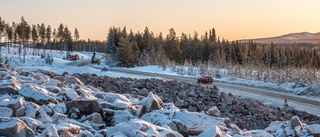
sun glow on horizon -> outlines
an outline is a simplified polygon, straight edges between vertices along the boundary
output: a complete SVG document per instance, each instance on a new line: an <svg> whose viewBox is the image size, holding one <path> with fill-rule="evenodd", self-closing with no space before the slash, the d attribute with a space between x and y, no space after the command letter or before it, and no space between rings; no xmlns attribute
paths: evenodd
<svg viewBox="0 0 320 137"><path fill-rule="evenodd" d="M320 32L320 17L316 15L320 12L320 8L318 8L320 1L314 0L303 1L297 0L263 0L259 1L245 0L227 0L223 1L211 0L196 1L188 0L174 0L150 1L138 0L132 1L128 0L120 1L112 0L108 1L102 0L91 1L81 0L70 0L66 1L58 0L52 1L30 0L26 1L18 0L1 0L2 7L0 10L1 14L1 18L10 23L15 22L20 22L22 15L29 24L38 24L43 23L52 27L57 28L61 22L73 32L76 27L80 31L80 39L105 40L109 29L113 26L122 28L126 26L128 32L131 28L134 33L138 32L143 32L146 26L155 34L163 33L168 34L170 28L174 28L177 34L185 33L193 35L196 30L199 35L204 35L210 28L215 28L217 36L230 40L249 39L276 36L296 32L306 32L315 33Z"/></svg>

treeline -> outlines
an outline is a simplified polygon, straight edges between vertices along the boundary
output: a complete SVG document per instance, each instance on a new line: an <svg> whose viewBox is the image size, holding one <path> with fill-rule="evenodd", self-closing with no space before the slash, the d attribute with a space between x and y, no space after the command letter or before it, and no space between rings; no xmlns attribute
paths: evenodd
<svg viewBox="0 0 320 137"><path fill-rule="evenodd" d="M134 34L131 29L128 34L126 27L122 28L111 27L109 30L107 40L107 53L111 55L116 62L117 66L129 67L151 65L159 65L164 66L168 64L168 63L177 65L190 64L194 66L199 66L199 64L212 64L221 66L232 65L245 65L264 66L270 68L298 67L315 68L319 68L320 62L316 44L298 43L288 45L286 44L265 44L255 43L251 41L246 43L241 43L237 41L230 42L224 39L220 40L220 38L216 36L215 29L211 29L203 35L199 35L196 31L192 36L182 33L180 38L172 27L169 31L169 34L165 36L161 33L156 35L146 27L143 33L138 32Z"/></svg>
<svg viewBox="0 0 320 137"><path fill-rule="evenodd" d="M72 34L68 26L61 23L57 28L53 28L49 25L46 26L44 23L36 24L30 24L22 17L20 23L12 22L11 24L6 22L0 16L0 45L2 44L2 38L5 38L7 42L6 43L8 47L14 43L18 44L22 44L26 47L29 47L45 49L50 49L70 51L92 51L95 49L98 51L103 51L105 47L105 42L103 41L89 40L91 39L85 40L81 40L79 32L76 27Z"/></svg>

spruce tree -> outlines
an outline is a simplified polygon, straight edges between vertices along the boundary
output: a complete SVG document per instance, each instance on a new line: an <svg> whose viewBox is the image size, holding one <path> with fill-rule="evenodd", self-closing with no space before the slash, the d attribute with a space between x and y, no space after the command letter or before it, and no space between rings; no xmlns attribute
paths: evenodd
<svg viewBox="0 0 320 137"><path fill-rule="evenodd" d="M48 25L48 27L46 29L46 45L51 45L50 48L51 50L52 48L51 42L52 34L52 29L50 25Z"/></svg>

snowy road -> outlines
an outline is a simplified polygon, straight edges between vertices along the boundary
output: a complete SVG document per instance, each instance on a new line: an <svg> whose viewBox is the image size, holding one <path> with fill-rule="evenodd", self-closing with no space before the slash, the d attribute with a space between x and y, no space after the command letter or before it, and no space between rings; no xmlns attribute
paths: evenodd
<svg viewBox="0 0 320 137"><path fill-rule="evenodd" d="M265 89L250 87L244 86L225 83L214 82L213 84L202 84L205 86L212 86L214 85L218 87L220 91L228 93L231 93L237 96L240 96L259 100L268 104L272 104L276 106L283 106L286 94L286 93ZM304 96L300 96L289 93L287 93L288 104L298 110L305 111L311 113L311 114L320 115L320 101L316 100L317 99L309 98ZM175 79L179 81L187 82L196 83L196 77L185 76L173 75L162 74L146 72L129 70L125 69L117 68L109 68L109 71L111 71L131 74L147 76L162 78L171 80ZM101 67L96 66L92 66L92 67L97 69L101 69Z"/></svg>

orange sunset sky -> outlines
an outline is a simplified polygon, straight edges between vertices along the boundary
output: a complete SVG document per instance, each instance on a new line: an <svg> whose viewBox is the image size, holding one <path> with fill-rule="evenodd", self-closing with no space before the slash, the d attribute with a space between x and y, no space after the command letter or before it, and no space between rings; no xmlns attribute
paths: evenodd
<svg viewBox="0 0 320 137"><path fill-rule="evenodd" d="M73 32L76 27L80 31L80 39L106 40L108 30L111 26L120 27L126 26L128 31L131 28L135 32L144 30L146 26L157 35L160 31L167 35L170 28L174 28L179 36L182 32L189 34L193 34L195 30L201 35L211 28L215 28L218 36L231 40L246 39L276 36L289 33L306 31L313 33L320 32L320 0L196 0L100 0L0 0L0 17L9 23L16 22L20 22L22 15L29 24L34 24L43 23L46 25L51 25L52 28L57 28L61 22Z"/></svg>

